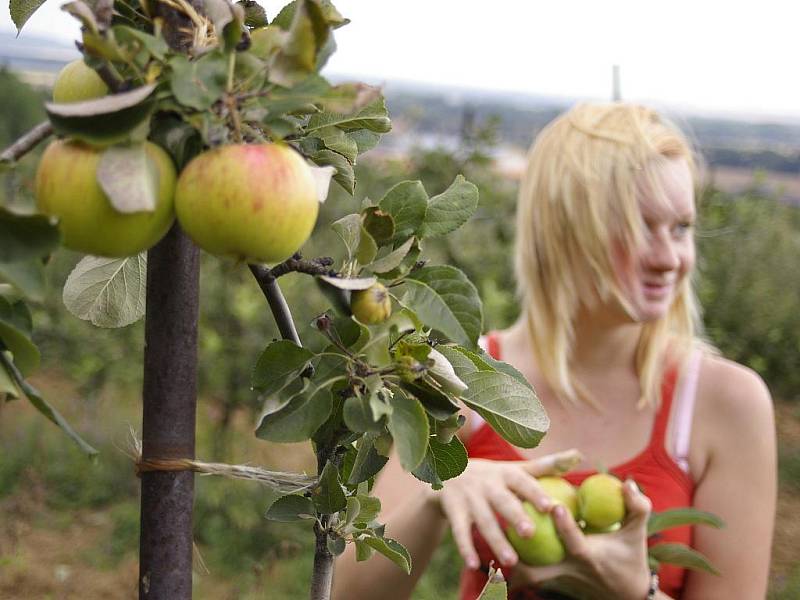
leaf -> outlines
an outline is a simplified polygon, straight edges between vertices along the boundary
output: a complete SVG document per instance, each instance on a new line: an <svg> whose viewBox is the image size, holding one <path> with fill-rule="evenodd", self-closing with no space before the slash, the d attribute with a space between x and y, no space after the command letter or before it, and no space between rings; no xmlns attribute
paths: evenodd
<svg viewBox="0 0 800 600"><path fill-rule="evenodd" d="M355 185L355 176L352 164L344 157L337 153L327 149L323 149L312 154L310 158L314 163L321 167L328 166L332 167L337 171L333 178L341 187L351 195L354 193Z"/></svg>
<svg viewBox="0 0 800 600"><path fill-rule="evenodd" d="M428 449L422 463L411 473L417 478L433 485L434 489L441 489L443 481L453 478L461 474L466 468L468 459L466 449L458 438L453 436L449 443L444 444L434 438L430 439Z"/></svg>
<svg viewBox="0 0 800 600"><path fill-rule="evenodd" d="M423 186L420 181L405 181L397 184L390 189L381 200L379 204L380 210L391 215L394 219L395 231L392 242L399 243L414 235L424 221L428 201L428 197Z"/></svg>
<svg viewBox="0 0 800 600"><path fill-rule="evenodd" d="M318 514L333 514L345 509L347 505L347 500L343 488L339 481L339 476L337 468L332 462L328 461L325 466L322 473L319 478L319 483L318 487L314 489L312 498Z"/></svg>
<svg viewBox="0 0 800 600"><path fill-rule="evenodd" d="M374 277L354 278L347 278L335 277L323 275L319 275L318 278L339 289L346 290L365 290L372 286L378 280Z"/></svg>
<svg viewBox="0 0 800 600"><path fill-rule="evenodd" d="M550 421L540 402L530 387L524 385L508 374L489 371L478 371L460 375L468 386L468 390L460 398L471 408L480 414L489 425L506 440L519 447L530 448L537 446L549 427Z"/></svg>
<svg viewBox="0 0 800 600"><path fill-rule="evenodd" d="M461 271L454 267L446 266L425 267L412 272L404 280L407 290L401 303L412 309L425 324L433 328L459 344L471 348L475 348L482 328L482 307L477 290Z"/></svg>
<svg viewBox="0 0 800 600"><path fill-rule="evenodd" d="M128 141L134 131L148 119L155 105L154 85L145 85L130 91L108 95L100 98L79 102L61 104L45 103L45 107L54 130L60 135L77 139L94 145L107 145Z"/></svg>
<svg viewBox="0 0 800 600"><path fill-rule="evenodd" d="M17 399L23 394L13 379L12 375L7 370L4 364L0 364L0 401L13 399ZM10 352L6 354L10 357Z"/></svg>
<svg viewBox="0 0 800 600"><path fill-rule="evenodd" d="M7 263L0 262L0 281L5 281L11 284L25 297L35 302L41 302L44 300L46 280L45 275L44 266L40 260L33 259L28 261Z"/></svg>
<svg viewBox="0 0 800 600"><path fill-rule="evenodd" d="M269 66L269 80L273 83L290 88L316 71L318 53L325 45L330 34L330 30L320 8L315 2L308 0L299 0L294 6L288 38L279 51L273 56ZM275 22L282 18L280 13L272 24L283 24Z"/></svg>
<svg viewBox="0 0 800 600"><path fill-rule="evenodd" d="M329 552L334 556L339 556L345 551L346 547L346 542L344 538L343 538L335 532L331 531L328 535L326 543Z"/></svg>
<svg viewBox="0 0 800 600"><path fill-rule="evenodd" d="M477 600L507 600L508 596L507 585L501 570L490 567L490 571L486 583Z"/></svg>
<svg viewBox="0 0 800 600"><path fill-rule="evenodd" d="M356 497L360 504L360 510L355 523L370 524L375 520L380 512L381 508L380 500L376 497L358 493Z"/></svg>
<svg viewBox="0 0 800 600"><path fill-rule="evenodd" d="M312 116L305 131L308 133L334 125L348 131L364 129L381 134L391 131L391 124L385 104L385 99L381 96L355 114L346 114L325 112Z"/></svg>
<svg viewBox="0 0 800 600"><path fill-rule="evenodd" d="M359 539L355 540L356 554L356 558L357 562L361 562L367 560L372 556L374 551L371 546L364 541Z"/></svg>
<svg viewBox="0 0 800 600"><path fill-rule="evenodd" d="M84 257L76 266L67 278L63 293L63 301L67 309L76 317L86 320L99 327L110 328L122 327L136 322L144 315L145 309L147 259L145 252L135 256L118 259L90 256Z"/></svg>
<svg viewBox="0 0 800 600"><path fill-rule="evenodd" d="M379 537L367 537L363 541L375 550L388 558L408 574L411 572L411 558L406 549L396 541L389 538Z"/></svg>
<svg viewBox="0 0 800 600"><path fill-rule="evenodd" d="M387 245L394 236L395 228L395 222L393 217L376 206L371 206L362 210L362 215L364 226L379 246Z"/></svg>
<svg viewBox="0 0 800 600"><path fill-rule="evenodd" d="M200 111L207 110L222 97L226 89L228 64L225 55L218 51L211 51L195 61L189 61L184 55L176 55L169 62L173 74L170 81L172 91L177 101L184 106Z"/></svg>
<svg viewBox="0 0 800 600"><path fill-rule="evenodd" d="M371 263L376 256L378 248L376 243L370 234L362 225L360 231L360 240L356 254L356 258L360 265L365 265Z"/></svg>
<svg viewBox="0 0 800 600"><path fill-rule="evenodd" d="M236 3L243 8L245 16L244 21L249 28L256 28L265 27L268 23L266 12L255 0L240 0Z"/></svg>
<svg viewBox="0 0 800 600"><path fill-rule="evenodd" d="M375 434L366 433L357 443L357 452L356 457L347 481L348 485L356 485L373 477L381 470L388 460L388 458L379 454L375 448Z"/></svg>
<svg viewBox="0 0 800 600"><path fill-rule="evenodd" d="M329 386L318 387L312 384L309 388L293 397L285 406L278 411L262 417L256 429L256 436L265 440L284 443L307 441L327 419L331 412L332 400Z"/></svg>
<svg viewBox="0 0 800 600"><path fill-rule="evenodd" d="M324 112L346 115L357 113L380 98L381 94L380 88L359 82L339 84L333 87L318 101ZM347 137L358 146L356 139L349 135Z"/></svg>
<svg viewBox="0 0 800 600"><path fill-rule="evenodd" d="M393 412L388 416L387 426L395 444L401 464L406 471L412 471L421 463L425 456L427 450L430 431L427 417L421 403L415 398L409 397L396 391L388 400Z"/></svg>
<svg viewBox="0 0 800 600"><path fill-rule="evenodd" d="M720 572L712 565L704 555L683 544L675 543L661 543L649 547L648 552L649 556L662 563L667 563L698 571L704 571L719 576Z"/></svg>
<svg viewBox="0 0 800 600"><path fill-rule="evenodd" d="M329 193L330 184L332 177L336 174L336 169L330 166L320 167L312 165L308 165L314 179L317 193L317 197L320 203L324 203L327 198Z"/></svg>
<svg viewBox="0 0 800 600"><path fill-rule="evenodd" d="M422 238L445 235L459 228L471 218L478 206L478 190L476 186L464 179L463 175L458 175L446 191L430 199L422 226L418 235Z"/></svg>
<svg viewBox="0 0 800 600"><path fill-rule="evenodd" d="M162 62L166 61L166 56L169 51L169 48L164 38L155 36L129 26L121 25L112 27L114 39L122 46L127 48L133 54L137 54L143 49L154 58Z"/></svg>
<svg viewBox="0 0 800 600"><path fill-rule="evenodd" d="M510 364L495 359L483 350L478 347L478 352L474 352L463 347L454 345L440 345L436 348L445 355L454 367L459 377L463 377L463 375L477 370L486 371L494 371L504 373L513 377L519 382L533 390L532 386L522 374Z"/></svg>
<svg viewBox="0 0 800 600"><path fill-rule="evenodd" d="M316 516L313 502L310 499L300 495L292 494L280 498L271 505L266 514L267 519L280 522L289 522L300 521L306 519L314 519Z"/></svg>
<svg viewBox="0 0 800 600"><path fill-rule="evenodd" d="M359 155L363 154L376 147L380 141L382 135L365 129L361 129L359 130L351 131L347 133L347 136L355 142L358 150Z"/></svg>
<svg viewBox="0 0 800 600"><path fill-rule="evenodd" d="M158 167L147 154L144 142L131 144L109 146L104 151L97 166L97 180L115 210L121 213L154 212L158 198L159 178Z"/></svg>
<svg viewBox="0 0 800 600"><path fill-rule="evenodd" d="M356 143L346 135L344 131L336 127L324 127L313 134L320 139L326 148L344 156L350 164L354 164L358 155L358 147Z"/></svg>
<svg viewBox="0 0 800 600"><path fill-rule="evenodd" d="M51 223L48 217L40 215L17 215L0 206L0 257L0 262L5 263L24 261L46 257L56 249L60 242L60 234L57 226Z"/></svg>
<svg viewBox="0 0 800 600"><path fill-rule="evenodd" d="M41 357L38 347L33 343L27 323L22 323L11 304L4 299L0 297L0 343L1 341L0 351L5 347L13 356L13 362L19 370L22 377L26 377L38 369Z"/></svg>
<svg viewBox="0 0 800 600"><path fill-rule="evenodd" d="M385 273L391 271L399 266L410 250L416 238L412 236L396 249L380 258L368 265L370 271L377 273Z"/></svg>
<svg viewBox="0 0 800 600"><path fill-rule="evenodd" d="M157 113L154 118L151 136L150 140L165 149L171 156L179 172L193 158L202 152L203 148L202 138L196 129L173 114Z"/></svg>
<svg viewBox="0 0 800 600"><path fill-rule="evenodd" d="M305 370L310 360L314 357L313 353L289 340L278 340L269 344L261 354L252 373L251 380L252 387L265 394L272 394L283 388L288 380L299 378L300 373Z"/></svg>
<svg viewBox="0 0 800 600"><path fill-rule="evenodd" d="M367 431L379 432L383 430L383 425L374 419L370 404L369 396L351 396L344 401L343 410L343 419L346 426L353 432L369 432Z"/></svg>
<svg viewBox="0 0 800 600"><path fill-rule="evenodd" d="M229 52L236 46L241 39L245 16L245 12L242 7L232 4L227 0L202 0L204 9L204 13L213 23L215 32L218 39L224 41L224 49Z"/></svg>
<svg viewBox="0 0 800 600"><path fill-rule="evenodd" d="M41 6L47 0L10 0L9 7L10 16L16 27L18 34L27 21Z"/></svg>
<svg viewBox="0 0 800 600"><path fill-rule="evenodd" d="M698 524L707 525L718 529L724 527L724 521L719 517L712 513L692 508L677 508L651 514L648 520L647 529L648 536L670 528L686 525L694 525Z"/></svg>
<svg viewBox="0 0 800 600"><path fill-rule="evenodd" d="M360 242L361 222L360 215L356 214L351 214L345 216L331 224L331 228L335 231L345 245L348 255L348 262L352 260L358 248Z"/></svg>

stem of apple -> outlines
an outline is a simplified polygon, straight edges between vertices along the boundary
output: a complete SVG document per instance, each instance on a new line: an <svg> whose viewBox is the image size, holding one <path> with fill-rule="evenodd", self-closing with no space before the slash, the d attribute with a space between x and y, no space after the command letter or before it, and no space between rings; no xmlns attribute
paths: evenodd
<svg viewBox="0 0 800 600"><path fill-rule="evenodd" d="M32 150L42 141L49 137L53 132L53 128L49 121L45 121L37 125L14 142L0 154L0 163L13 163Z"/></svg>

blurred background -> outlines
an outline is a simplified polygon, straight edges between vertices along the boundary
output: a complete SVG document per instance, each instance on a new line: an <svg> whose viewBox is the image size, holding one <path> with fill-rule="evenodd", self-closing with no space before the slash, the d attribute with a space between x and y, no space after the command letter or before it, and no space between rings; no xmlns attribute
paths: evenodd
<svg viewBox="0 0 800 600"><path fill-rule="evenodd" d="M646 14L629 1L598 9L597 3L564 2L561 9L521 8L510 2L406 2L390 10L385 3L336 2L352 23L336 33L340 48L325 72L333 80L356 78L384 86L394 130L358 163L355 199L334 185L319 221L322 225L358 209L363 196L379 199L391 185L404 179L421 179L431 196L444 190L460 172L480 188L480 209L472 221L454 235L425 247L430 259L460 267L477 285L484 303L486 330L506 326L518 315L510 260L516 190L527 147L540 128L577 100L622 98L647 102L665 112L692 138L706 162L698 194L699 289L708 337L727 356L759 371L775 397L779 443L780 493L769 598L800 598L800 310L800 270L800 83L789 74L797 52L789 47L791 14L772 12L764 1L756 15L726 6L724 20L715 1L690 9L682 2L672 3L669 13ZM70 315L63 306L60 288L81 256L61 250L48 265L49 293L34 315L35 338L43 352L43 368L32 380L102 456L92 465L62 434L21 400L0 406L0 598L132 598L137 596L138 485L128 453L130 426L139 431L143 323L116 330L99 329ZM312 451L302 444L276 445L257 440L252 433L258 403L249 386L250 371L261 351L278 333L261 293L245 267L203 255L201 276L200 371L197 456L200 460L252 464L283 470L314 470ZM269 495L255 484L197 477L195 507L196 599L294 598L307 596L314 538L305 526L267 522L263 517ZM45 118L41 106L60 67L78 55L69 40L77 37L77 26L51 2L45 5L16 40L5 0L0 5L0 149ZM415 599L455 598L459 563L451 540L441 547L415 595ZM0 174L0 202L24 210L32 204L32 178L40 151L23 159L15 171ZM294 273L279 280L301 329L326 305L309 281ZM305 256L342 255L333 233L320 228L304 249ZM265 2L270 18L281 4Z"/></svg>

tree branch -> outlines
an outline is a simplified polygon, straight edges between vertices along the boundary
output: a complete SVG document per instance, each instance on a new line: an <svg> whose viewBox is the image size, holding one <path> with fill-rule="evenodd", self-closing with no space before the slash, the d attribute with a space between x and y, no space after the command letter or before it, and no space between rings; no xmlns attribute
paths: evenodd
<svg viewBox="0 0 800 600"><path fill-rule="evenodd" d="M268 302L283 339L289 340L300 346L302 345L294 323L291 314L289 307L278 285L275 277L269 269L261 265L253 264L249 264L250 271L254 276Z"/></svg>
<svg viewBox="0 0 800 600"><path fill-rule="evenodd" d="M53 133L53 128L48 120L37 125L32 129L14 142L0 154L0 163L6 162L13 163L29 152L37 145L48 137Z"/></svg>
<svg viewBox="0 0 800 600"><path fill-rule="evenodd" d="M330 268L334 262L331 257L322 257L309 260L304 260L299 253L295 253L292 257L272 268L271 273L274 279L291 272L299 272L314 275L322 275L335 276L335 272Z"/></svg>

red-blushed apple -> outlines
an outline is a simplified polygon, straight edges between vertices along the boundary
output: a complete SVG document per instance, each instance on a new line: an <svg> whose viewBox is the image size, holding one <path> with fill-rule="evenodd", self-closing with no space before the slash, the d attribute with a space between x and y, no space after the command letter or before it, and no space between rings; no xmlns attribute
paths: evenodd
<svg viewBox="0 0 800 600"><path fill-rule="evenodd" d="M281 143L222 145L198 155L181 171L176 188L175 205L178 221L192 240L205 251L215 255L231 257L248 262L277 263L290 257L306 242L313 230L319 210L317 189L311 169L297 151Z"/></svg>
<svg viewBox="0 0 800 600"><path fill-rule="evenodd" d="M58 74L53 89L53 101L57 103L70 103L88 100L104 96L109 93L109 89L100 76L81 59L77 59L67 64Z"/></svg>
<svg viewBox="0 0 800 600"><path fill-rule="evenodd" d="M57 140L50 143L39 162L36 178L36 199L39 212L58 218L64 246L73 250L98 256L119 257L131 256L148 249L160 240L174 221L173 200L176 178L175 168L169 155L157 145L146 142L146 155L157 166L158 184L155 210L127 213L119 212L112 205L97 180L97 170L103 151L77 142Z"/></svg>

